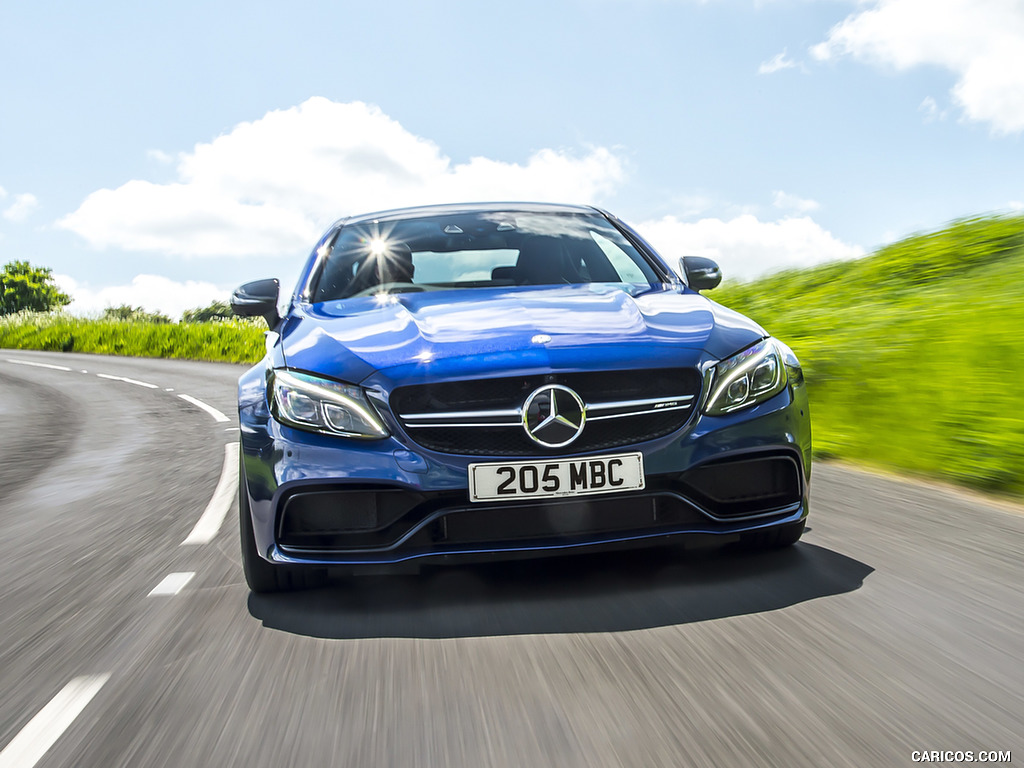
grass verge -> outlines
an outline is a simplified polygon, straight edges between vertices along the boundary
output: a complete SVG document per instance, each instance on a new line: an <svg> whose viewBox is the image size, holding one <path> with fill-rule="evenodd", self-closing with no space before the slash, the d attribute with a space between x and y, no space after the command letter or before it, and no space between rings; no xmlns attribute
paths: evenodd
<svg viewBox="0 0 1024 768"><path fill-rule="evenodd" d="M85 319L63 314L19 313L0 317L0 347L100 354L218 361L238 363L254 363L263 357L265 324L240 319L225 321L198 323L161 324L137 320Z"/></svg>
<svg viewBox="0 0 1024 768"><path fill-rule="evenodd" d="M724 286L709 296L753 318L792 347L806 368L816 453L938 478L991 492L1024 496L1024 269L1024 217L988 217L959 222L941 231L911 237L862 260L779 274L751 284Z"/></svg>

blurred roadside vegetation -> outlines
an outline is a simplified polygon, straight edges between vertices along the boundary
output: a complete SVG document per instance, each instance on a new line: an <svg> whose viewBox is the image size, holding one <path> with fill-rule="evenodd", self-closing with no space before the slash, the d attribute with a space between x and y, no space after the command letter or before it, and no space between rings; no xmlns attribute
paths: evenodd
<svg viewBox="0 0 1024 768"><path fill-rule="evenodd" d="M890 245L863 259L780 273L749 284L725 284L707 295L716 301L744 313L791 346L804 365L808 384L816 456L838 458L934 477L992 492L1024 496L1024 216L991 216L958 221L939 231L916 235Z"/></svg>
<svg viewBox="0 0 1024 768"><path fill-rule="evenodd" d="M215 301L205 307L195 308L184 312L181 319L181 323L198 323L231 320L235 318L228 302L224 301Z"/></svg>
<svg viewBox="0 0 1024 768"><path fill-rule="evenodd" d="M167 324L172 322L170 317L158 312L147 312L143 307L133 307L129 305L122 305L117 307L108 307L103 311L102 318L106 320L118 320L127 321L148 322L156 324Z"/></svg>
<svg viewBox="0 0 1024 768"><path fill-rule="evenodd" d="M989 216L955 222L942 230L908 237L860 260L780 273L751 283L728 283L706 295L749 316L792 347L806 368L817 458L831 457L942 479L991 492L1024 496L1024 216ZM132 307L110 308L99 319L83 319L60 313L21 312L0 317L0 347L252 363L264 356L263 320L230 318L226 305L216 304L186 312L179 324Z"/></svg>
<svg viewBox="0 0 1024 768"><path fill-rule="evenodd" d="M164 316L138 311L121 312L122 308L107 309L101 318L81 318L62 313L39 313L23 312L0 317L0 347L100 354L218 361L237 363L251 363L261 359L265 351L264 334L266 323L261 319L233 318L229 320L174 323Z"/></svg>

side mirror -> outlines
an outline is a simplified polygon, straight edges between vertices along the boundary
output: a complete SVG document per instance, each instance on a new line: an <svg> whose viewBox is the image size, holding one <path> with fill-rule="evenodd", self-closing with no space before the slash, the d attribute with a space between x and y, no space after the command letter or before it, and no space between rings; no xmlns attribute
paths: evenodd
<svg viewBox="0 0 1024 768"><path fill-rule="evenodd" d="M693 256L685 256L680 259L680 272L685 278L687 285L695 291L710 290L718 286L722 279L721 269L716 262L708 258Z"/></svg>
<svg viewBox="0 0 1024 768"><path fill-rule="evenodd" d="M277 307L279 296L279 281L275 279L265 279L247 283L236 289L231 296L230 305L234 314L242 317L263 316L272 330L280 321Z"/></svg>

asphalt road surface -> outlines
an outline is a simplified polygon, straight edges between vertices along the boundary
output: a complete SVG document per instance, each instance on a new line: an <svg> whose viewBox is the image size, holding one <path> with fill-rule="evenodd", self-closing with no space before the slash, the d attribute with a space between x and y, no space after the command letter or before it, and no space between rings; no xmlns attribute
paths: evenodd
<svg viewBox="0 0 1024 768"><path fill-rule="evenodd" d="M1024 761L1024 513L966 495L820 464L815 468L809 533L791 550L754 556L672 550L499 565L428 569L417 575L335 580L328 588L284 596L250 596L241 575L232 463L238 437L233 403L240 366L0 350L0 768L158 766L851 766L912 766L915 751L1007 752Z"/></svg>

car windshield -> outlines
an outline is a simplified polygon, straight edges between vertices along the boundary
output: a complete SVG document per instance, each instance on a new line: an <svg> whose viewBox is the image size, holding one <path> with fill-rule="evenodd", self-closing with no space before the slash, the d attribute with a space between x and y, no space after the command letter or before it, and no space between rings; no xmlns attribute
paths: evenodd
<svg viewBox="0 0 1024 768"><path fill-rule="evenodd" d="M655 284L661 282L654 268L623 235L601 216L569 213L496 212L491 211L355 223L341 228L321 265L311 298L315 302L386 293L495 287L603 283Z"/></svg>

